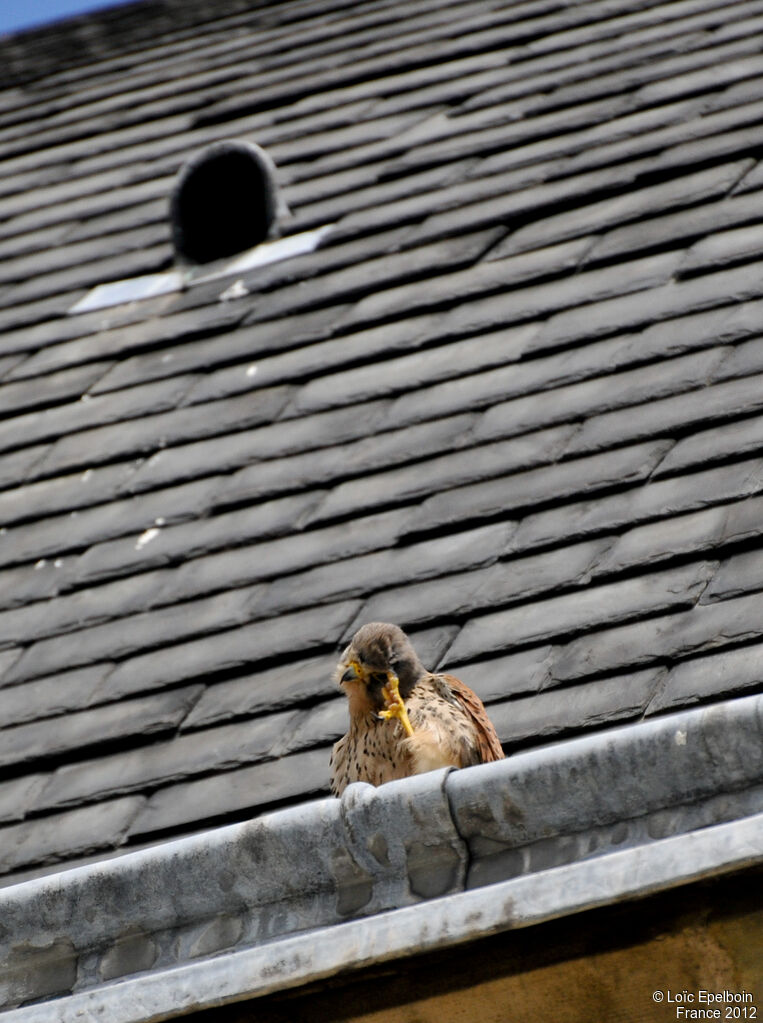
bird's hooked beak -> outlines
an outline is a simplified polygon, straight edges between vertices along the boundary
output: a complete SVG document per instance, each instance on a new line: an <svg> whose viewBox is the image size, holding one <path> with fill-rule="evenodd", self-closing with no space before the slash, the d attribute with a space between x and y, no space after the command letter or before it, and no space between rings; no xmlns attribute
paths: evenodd
<svg viewBox="0 0 763 1023"><path fill-rule="evenodd" d="M355 681L360 681L364 680L364 673L361 667L357 661L351 661L346 668L341 677L340 682L343 684Z"/></svg>

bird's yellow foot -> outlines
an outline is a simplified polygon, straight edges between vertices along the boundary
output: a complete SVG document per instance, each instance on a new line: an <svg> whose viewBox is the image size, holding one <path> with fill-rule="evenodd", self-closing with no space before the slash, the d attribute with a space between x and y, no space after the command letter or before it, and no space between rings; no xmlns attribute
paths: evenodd
<svg viewBox="0 0 763 1023"><path fill-rule="evenodd" d="M379 712L379 717L385 719L398 718L408 736L413 736L414 732L407 713L405 705L399 691L399 680L395 673L389 672L387 676L388 680L387 685L382 688L382 692L385 702L385 709Z"/></svg>

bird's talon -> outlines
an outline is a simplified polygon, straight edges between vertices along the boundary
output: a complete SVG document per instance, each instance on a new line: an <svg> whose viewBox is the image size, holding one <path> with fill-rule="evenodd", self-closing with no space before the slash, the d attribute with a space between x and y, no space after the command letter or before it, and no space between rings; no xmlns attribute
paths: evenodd
<svg viewBox="0 0 763 1023"><path fill-rule="evenodd" d="M398 718L404 730L409 737L414 734L405 705L399 692L399 680L395 674L391 672L388 675L388 685L381 688L385 703L385 709L378 713L383 719Z"/></svg>

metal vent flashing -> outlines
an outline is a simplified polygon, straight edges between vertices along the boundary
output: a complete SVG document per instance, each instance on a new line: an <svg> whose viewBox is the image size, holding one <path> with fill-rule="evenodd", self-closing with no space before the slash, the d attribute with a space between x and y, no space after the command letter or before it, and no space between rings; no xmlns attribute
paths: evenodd
<svg viewBox="0 0 763 1023"><path fill-rule="evenodd" d="M331 229L330 225L282 238L282 224L291 214L278 185L276 166L265 150L250 141L226 140L209 145L185 162L178 173L170 198L169 217L176 262L173 270L98 285L69 309L70 316L171 293L192 285L244 272L315 250ZM234 298L237 292L233 284L223 295Z"/></svg>
<svg viewBox="0 0 763 1023"><path fill-rule="evenodd" d="M9 888L0 893L0 990L7 1023L48 1023L53 1003L57 1021L108 1019L113 1023L141 1023L280 990L416 952L440 948L763 864L763 696L757 695L606 732L459 772L439 771L382 786L352 785L340 800L326 799Z"/></svg>

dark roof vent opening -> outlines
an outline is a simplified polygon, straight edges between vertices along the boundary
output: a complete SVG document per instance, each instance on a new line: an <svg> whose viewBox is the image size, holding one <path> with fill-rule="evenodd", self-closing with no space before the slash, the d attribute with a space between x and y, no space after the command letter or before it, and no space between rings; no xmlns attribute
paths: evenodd
<svg viewBox="0 0 763 1023"><path fill-rule="evenodd" d="M279 235L279 218L289 213L278 188L275 165L266 152L253 143L238 141L224 141L210 145L187 161L178 173L170 201L170 215L173 241L178 261L187 264L204 264L241 253Z"/></svg>

